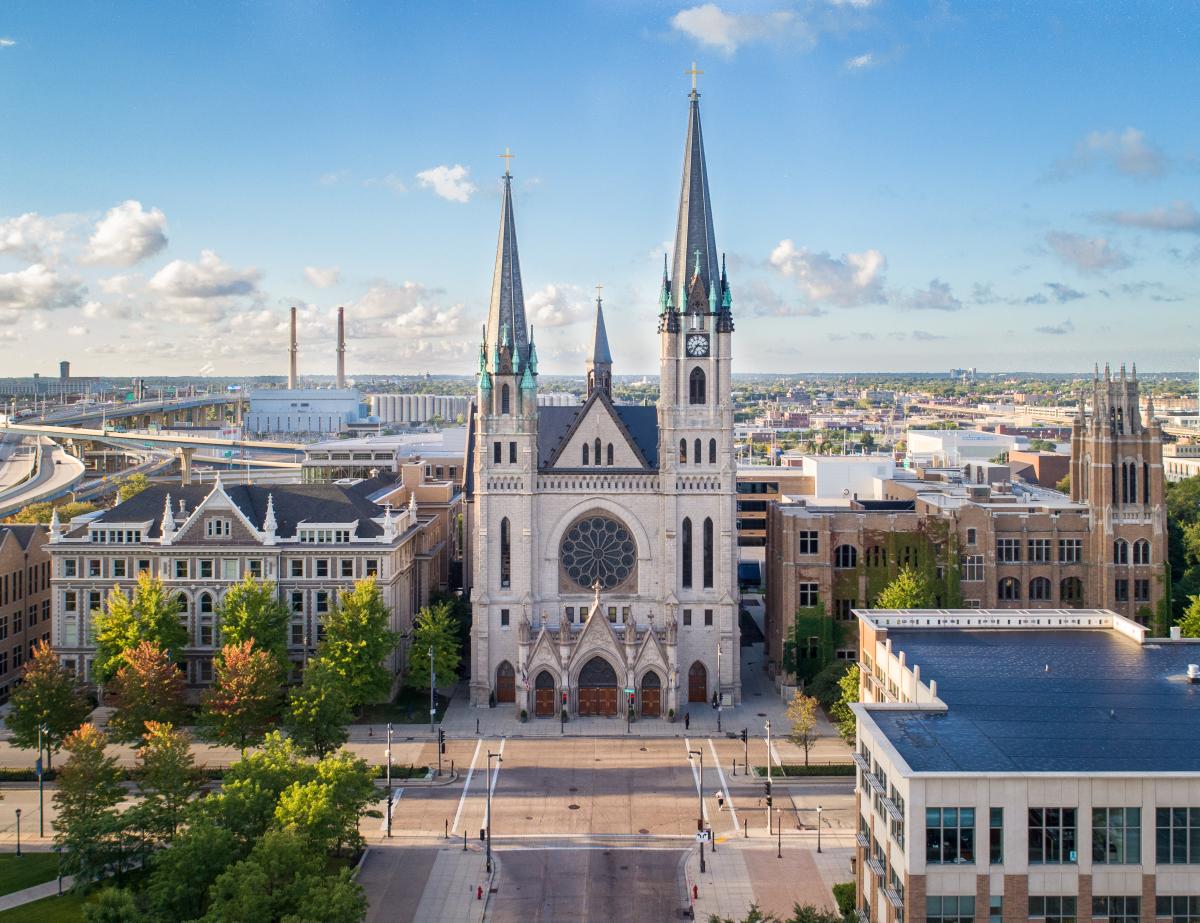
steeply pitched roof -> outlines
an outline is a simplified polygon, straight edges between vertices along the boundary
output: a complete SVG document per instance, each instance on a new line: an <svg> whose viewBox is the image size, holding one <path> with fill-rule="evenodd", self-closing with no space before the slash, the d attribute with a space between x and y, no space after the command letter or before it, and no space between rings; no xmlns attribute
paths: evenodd
<svg viewBox="0 0 1200 923"><path fill-rule="evenodd" d="M605 325L601 300L597 297L596 306L596 312L591 360L595 364L612 364L612 360Z"/></svg>
<svg viewBox="0 0 1200 923"><path fill-rule="evenodd" d="M671 281L673 303L678 311L685 305L696 266L696 251L699 251L699 267L703 293L706 298L711 284L719 286L720 272L714 232L699 109L699 95L694 89L689 98L689 113L675 242Z"/></svg>
<svg viewBox="0 0 1200 923"><path fill-rule="evenodd" d="M514 347L514 365L524 365L528 358L529 344L511 192L511 174L505 173L500 228L489 308L486 336L489 359L502 344L502 333L505 328Z"/></svg>
<svg viewBox="0 0 1200 923"><path fill-rule="evenodd" d="M1 540L5 531L9 532L18 543L23 550L28 550L29 546L37 532L43 526L32 524L5 524L0 526L0 538Z"/></svg>
<svg viewBox="0 0 1200 923"><path fill-rule="evenodd" d="M607 400L607 396L597 391L585 404L571 407L549 406L539 408L538 423L538 468L549 468L561 446L566 443L577 421L581 419L591 402L597 400ZM618 405L609 403L615 415L650 468L658 468L658 428L657 409L651 406Z"/></svg>

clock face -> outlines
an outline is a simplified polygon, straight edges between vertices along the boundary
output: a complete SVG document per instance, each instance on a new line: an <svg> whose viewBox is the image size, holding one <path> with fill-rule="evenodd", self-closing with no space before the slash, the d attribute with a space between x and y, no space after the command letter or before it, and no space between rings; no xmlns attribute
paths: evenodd
<svg viewBox="0 0 1200 923"><path fill-rule="evenodd" d="M709 349L709 341L706 335L696 334L688 337L686 343L687 355L694 357L704 357L708 355Z"/></svg>

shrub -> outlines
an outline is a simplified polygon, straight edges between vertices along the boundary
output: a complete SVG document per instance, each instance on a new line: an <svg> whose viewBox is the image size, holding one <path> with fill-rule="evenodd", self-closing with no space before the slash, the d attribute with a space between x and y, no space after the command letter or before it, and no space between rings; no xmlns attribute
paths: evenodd
<svg viewBox="0 0 1200 923"><path fill-rule="evenodd" d="M851 881L833 885L832 889L839 911L845 916L849 917L853 912L855 908L856 886L855 882Z"/></svg>

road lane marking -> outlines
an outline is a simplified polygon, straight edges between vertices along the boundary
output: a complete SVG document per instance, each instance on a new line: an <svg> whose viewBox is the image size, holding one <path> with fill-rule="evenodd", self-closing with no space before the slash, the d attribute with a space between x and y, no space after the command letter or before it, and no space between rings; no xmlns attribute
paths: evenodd
<svg viewBox="0 0 1200 923"><path fill-rule="evenodd" d="M388 815L392 813L395 804L400 799L405 789L401 787L392 790L392 795L390 803L385 800L385 811L380 830L386 834L388 827Z"/></svg>
<svg viewBox="0 0 1200 923"><path fill-rule="evenodd" d="M725 803L731 815L735 834L740 832L740 825L732 801L718 756L711 738L709 738L708 743L718 775L724 795Z"/></svg>
<svg viewBox="0 0 1200 923"><path fill-rule="evenodd" d="M462 793L451 829L452 834L457 832L464 805L472 779L476 761L478 757L482 743L482 738L478 739L464 784Z"/></svg>
<svg viewBox="0 0 1200 923"><path fill-rule="evenodd" d="M498 751L501 759L498 759L487 785L488 793L493 799L499 773L502 765L502 757L507 738L502 738L500 747ZM489 802L485 801L485 807L484 818L482 826L486 829L489 819Z"/></svg>
<svg viewBox="0 0 1200 923"><path fill-rule="evenodd" d="M702 778L698 770L696 761L691 758L691 746L689 738L684 738L686 756L688 763L693 775L697 791L700 796L703 820L707 825L708 817L707 807L703 799Z"/></svg>

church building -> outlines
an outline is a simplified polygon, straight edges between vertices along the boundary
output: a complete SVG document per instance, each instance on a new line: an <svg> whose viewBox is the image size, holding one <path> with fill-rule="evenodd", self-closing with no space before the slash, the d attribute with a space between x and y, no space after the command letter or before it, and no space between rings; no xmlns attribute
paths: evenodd
<svg viewBox="0 0 1200 923"><path fill-rule="evenodd" d="M644 333L656 321L660 348L660 396L656 407L620 404L613 397L614 366L601 301L597 298L592 348L586 364L587 394L582 406L538 406L538 352L525 313L509 170L505 172L499 240L487 323L479 355L478 386L468 449L465 568L473 610L471 698L474 705L508 707L542 718L569 715L623 715L627 707L648 720L741 700L736 561L734 410L731 398L732 304L729 283L715 243L697 91L690 94L681 191L673 258L664 269L655 318L646 311Z"/></svg>

